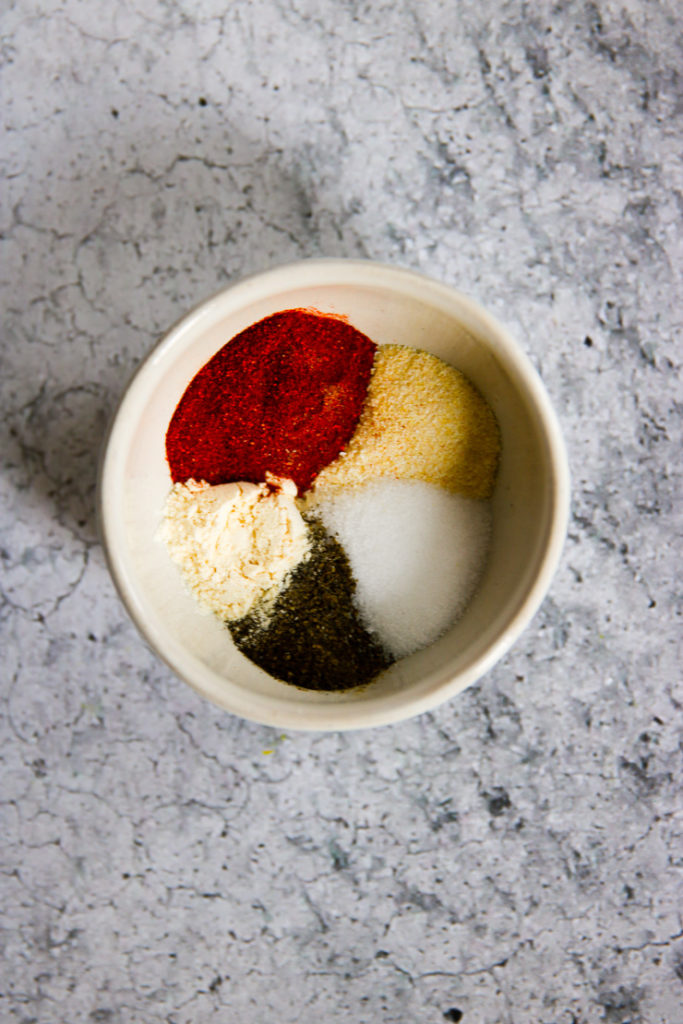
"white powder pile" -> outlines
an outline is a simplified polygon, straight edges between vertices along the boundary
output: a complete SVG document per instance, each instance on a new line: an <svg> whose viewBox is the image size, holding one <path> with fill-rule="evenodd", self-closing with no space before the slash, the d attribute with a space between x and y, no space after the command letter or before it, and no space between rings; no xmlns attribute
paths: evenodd
<svg viewBox="0 0 683 1024"><path fill-rule="evenodd" d="M179 567L186 583L202 607L227 620L241 618L261 601L266 608L277 594L286 576L309 552L310 546L306 525L296 505L296 485L292 482L269 476L270 485L241 482L214 486L192 480L174 485L167 499L164 519L159 530L159 538L166 543L170 556Z"/></svg>
<svg viewBox="0 0 683 1024"><path fill-rule="evenodd" d="M394 480L384 478L356 487L338 490L322 498L315 507L328 531L336 536L345 549L358 585L357 598L359 609L369 627L377 632L381 641L394 657L403 657L431 643L447 630L463 612L478 583L485 564L491 529L491 514L488 502L463 497L422 481Z"/></svg>

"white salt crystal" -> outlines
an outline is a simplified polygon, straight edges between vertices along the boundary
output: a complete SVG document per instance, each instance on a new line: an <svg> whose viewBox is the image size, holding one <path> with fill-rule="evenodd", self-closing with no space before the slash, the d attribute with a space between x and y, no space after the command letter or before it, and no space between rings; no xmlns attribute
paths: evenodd
<svg viewBox="0 0 683 1024"><path fill-rule="evenodd" d="M491 516L489 502L465 498L434 485L418 481L381 478L359 487L341 489L321 499L315 508L328 531L336 536L345 549L358 585L357 604L368 627L376 631L381 641L394 657L403 657L431 643L446 631L462 613L474 593L485 564L491 530Z"/></svg>

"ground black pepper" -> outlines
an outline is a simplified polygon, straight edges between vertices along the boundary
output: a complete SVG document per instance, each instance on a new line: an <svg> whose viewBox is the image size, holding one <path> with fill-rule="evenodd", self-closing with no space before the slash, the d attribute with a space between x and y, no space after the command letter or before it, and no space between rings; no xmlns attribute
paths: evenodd
<svg viewBox="0 0 683 1024"><path fill-rule="evenodd" d="M393 660L363 625L354 604L355 583L347 556L338 541L328 533L317 518L307 518L311 539L310 556L294 569L266 621L257 610L227 625L238 649L272 676L305 689L329 691L339 691L368 683Z"/></svg>

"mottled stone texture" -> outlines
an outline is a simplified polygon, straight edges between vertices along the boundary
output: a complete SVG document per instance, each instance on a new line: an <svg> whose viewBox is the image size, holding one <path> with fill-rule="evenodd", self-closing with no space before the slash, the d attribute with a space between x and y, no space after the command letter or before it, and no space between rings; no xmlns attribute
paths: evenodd
<svg viewBox="0 0 683 1024"><path fill-rule="evenodd" d="M65 0L3 4L2 286L1 678L2 929L0 1019L14 1024L184 1022L556 1024L678 1024L682 1005L680 674L678 651L681 422L681 9L675 0L334 2L330 0ZM107 418L139 358L187 307L249 271L320 254L369 257L422 270L483 300L517 335L543 375L566 431L573 471L573 515L565 553L549 597L514 651L476 686L434 713L398 726L359 734L285 736L238 720L202 701L147 651L114 594L96 537L93 508L96 457Z"/></svg>

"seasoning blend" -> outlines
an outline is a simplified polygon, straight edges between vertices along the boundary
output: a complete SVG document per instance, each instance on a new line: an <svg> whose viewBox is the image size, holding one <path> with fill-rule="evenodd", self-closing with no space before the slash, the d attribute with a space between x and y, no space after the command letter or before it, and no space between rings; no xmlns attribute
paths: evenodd
<svg viewBox="0 0 683 1024"><path fill-rule="evenodd" d="M222 617L238 649L275 678L308 689L335 691L366 684L395 661L433 642L451 627L470 601L484 568L491 527L490 505L500 450L500 434L493 412L462 373L426 352L399 345L379 346L341 319L308 310L286 310L250 326L221 349L193 378L174 412L166 436L167 457L174 482L160 534L200 604Z"/></svg>

